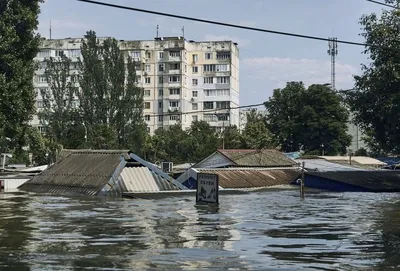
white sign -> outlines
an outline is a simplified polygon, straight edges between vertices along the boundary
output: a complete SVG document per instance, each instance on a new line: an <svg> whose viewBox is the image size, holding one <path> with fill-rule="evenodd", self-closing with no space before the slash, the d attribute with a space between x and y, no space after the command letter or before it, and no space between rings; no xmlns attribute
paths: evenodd
<svg viewBox="0 0 400 271"><path fill-rule="evenodd" d="M218 204L219 202L219 194L218 196L219 188L218 175L214 174L197 173L197 186L196 199L196 203L213 203Z"/></svg>

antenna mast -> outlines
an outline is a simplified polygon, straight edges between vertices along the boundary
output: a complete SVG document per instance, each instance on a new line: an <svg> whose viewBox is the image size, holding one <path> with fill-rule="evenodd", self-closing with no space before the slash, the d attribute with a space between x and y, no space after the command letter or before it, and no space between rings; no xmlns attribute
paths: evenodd
<svg viewBox="0 0 400 271"><path fill-rule="evenodd" d="M327 53L331 56L331 87L334 91L336 90L335 85L335 76L336 78L335 69L335 64L336 56L338 53L337 38L335 37L330 37L329 40L328 47L329 45Z"/></svg>
<svg viewBox="0 0 400 271"><path fill-rule="evenodd" d="M50 36L49 37L51 41L52 38L52 30L51 19L50 21L50 26L49 30L50 32Z"/></svg>
<svg viewBox="0 0 400 271"><path fill-rule="evenodd" d="M156 30L157 28L156 33L156 38L159 38L159 25L157 25Z"/></svg>

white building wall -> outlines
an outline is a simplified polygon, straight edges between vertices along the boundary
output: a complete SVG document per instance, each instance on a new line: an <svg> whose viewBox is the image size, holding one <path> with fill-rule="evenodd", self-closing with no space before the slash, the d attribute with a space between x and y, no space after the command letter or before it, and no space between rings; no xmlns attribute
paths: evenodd
<svg viewBox="0 0 400 271"><path fill-rule="evenodd" d="M181 123L184 129L189 128L193 120L207 120L218 131L229 125L239 125L239 109L216 110L217 103L227 101L231 109L239 106L239 52L236 44L231 41L211 42L189 42L180 37L172 37L145 41L119 41L120 49L140 64L140 69L137 69L138 81L138 86L143 87L145 92L144 101L145 105L143 114L150 133L153 134L155 130L161 127L166 128L177 123ZM81 39L68 38L59 40L42 40L41 49L35 60L41 64L33 79L37 95L37 110L39 111L42 105L42 100L39 89L49 90L49 85L43 80L45 68L45 59L49 57L57 57L61 52L72 59L71 73L78 73L77 59L81 56L80 50L81 44ZM204 72L204 65L228 65L229 71L224 72ZM205 90L229 90L229 95L205 95ZM209 115L226 113L230 116L224 121L211 120ZM217 84L217 78L222 76L229 77L229 84ZM231 57L217 60L217 52L225 51ZM207 110L204 106L204 102L213 102L213 109L209 112L196 112ZM214 84L204 84L204 77L214 77ZM31 122L32 125L42 127L36 115ZM170 82L170 77L179 76L179 82ZM174 108L178 110L177 115L170 115ZM206 53L212 54L212 59L206 59ZM193 62L193 55L197 55L197 60ZM179 93L175 93L172 89L179 89ZM100 44L106 38L99 38ZM193 72L193 67L197 67L197 72ZM197 85L193 83L193 79L197 79ZM171 69L176 64L178 69ZM159 70L160 65L163 65L163 70Z"/></svg>

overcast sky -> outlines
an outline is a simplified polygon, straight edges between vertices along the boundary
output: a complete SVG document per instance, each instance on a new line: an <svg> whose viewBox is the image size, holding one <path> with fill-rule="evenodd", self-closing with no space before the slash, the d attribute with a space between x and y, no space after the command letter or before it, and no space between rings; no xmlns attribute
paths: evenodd
<svg viewBox="0 0 400 271"><path fill-rule="evenodd" d="M240 104L244 105L264 102L271 96L273 89L284 86L287 81L302 81L306 84L330 82L330 58L327 54L328 44L324 41L307 40L279 35L242 30L164 17L93 5L73 0L48 0L42 6L42 11L39 17L39 31L42 36L49 38L49 22L52 21L52 38L82 37L87 30L96 30L98 37L110 36L123 40L153 39L156 34L156 24L160 27L160 36L176 36L182 34L181 27L185 26L185 38L189 40L233 40L239 44L240 54ZM380 14L382 7L364 0L204 0L200 1L178 0L98 0L105 2L145 9L226 22L286 32L325 37L334 36L342 40L365 42L359 35L360 31L359 19L362 14L375 12ZM352 75L360 73L360 64L367 61L367 57L361 54L363 47L343 44L339 44L336 69L337 73L336 82L336 89L345 89L353 87Z"/></svg>

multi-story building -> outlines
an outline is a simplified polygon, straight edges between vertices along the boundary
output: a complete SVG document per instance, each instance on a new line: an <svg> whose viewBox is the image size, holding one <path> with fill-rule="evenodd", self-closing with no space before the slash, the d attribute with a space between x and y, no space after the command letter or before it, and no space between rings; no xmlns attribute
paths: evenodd
<svg viewBox="0 0 400 271"><path fill-rule="evenodd" d="M230 125L239 125L239 67L239 53L237 44L231 41L208 41L202 42L188 41L180 37L171 37L167 38L157 38L147 41L119 41L120 48L127 58L129 54L137 63L138 85L144 89L144 118L148 127L148 132L152 134L155 130L161 127L165 128L180 122L185 130L191 125L192 121L199 120L207 121L218 132ZM58 57L63 54L71 58L72 62L71 71L72 75L78 73L77 57L81 57L81 39L68 38L57 40L42 40L41 47L37 59L41 64L35 75L34 84L37 91L37 107L39 111L42 105L41 88L51 91L44 75L45 66L44 59L51 57ZM32 121L32 125L41 126L36 116ZM100 44L106 38L99 38Z"/></svg>

